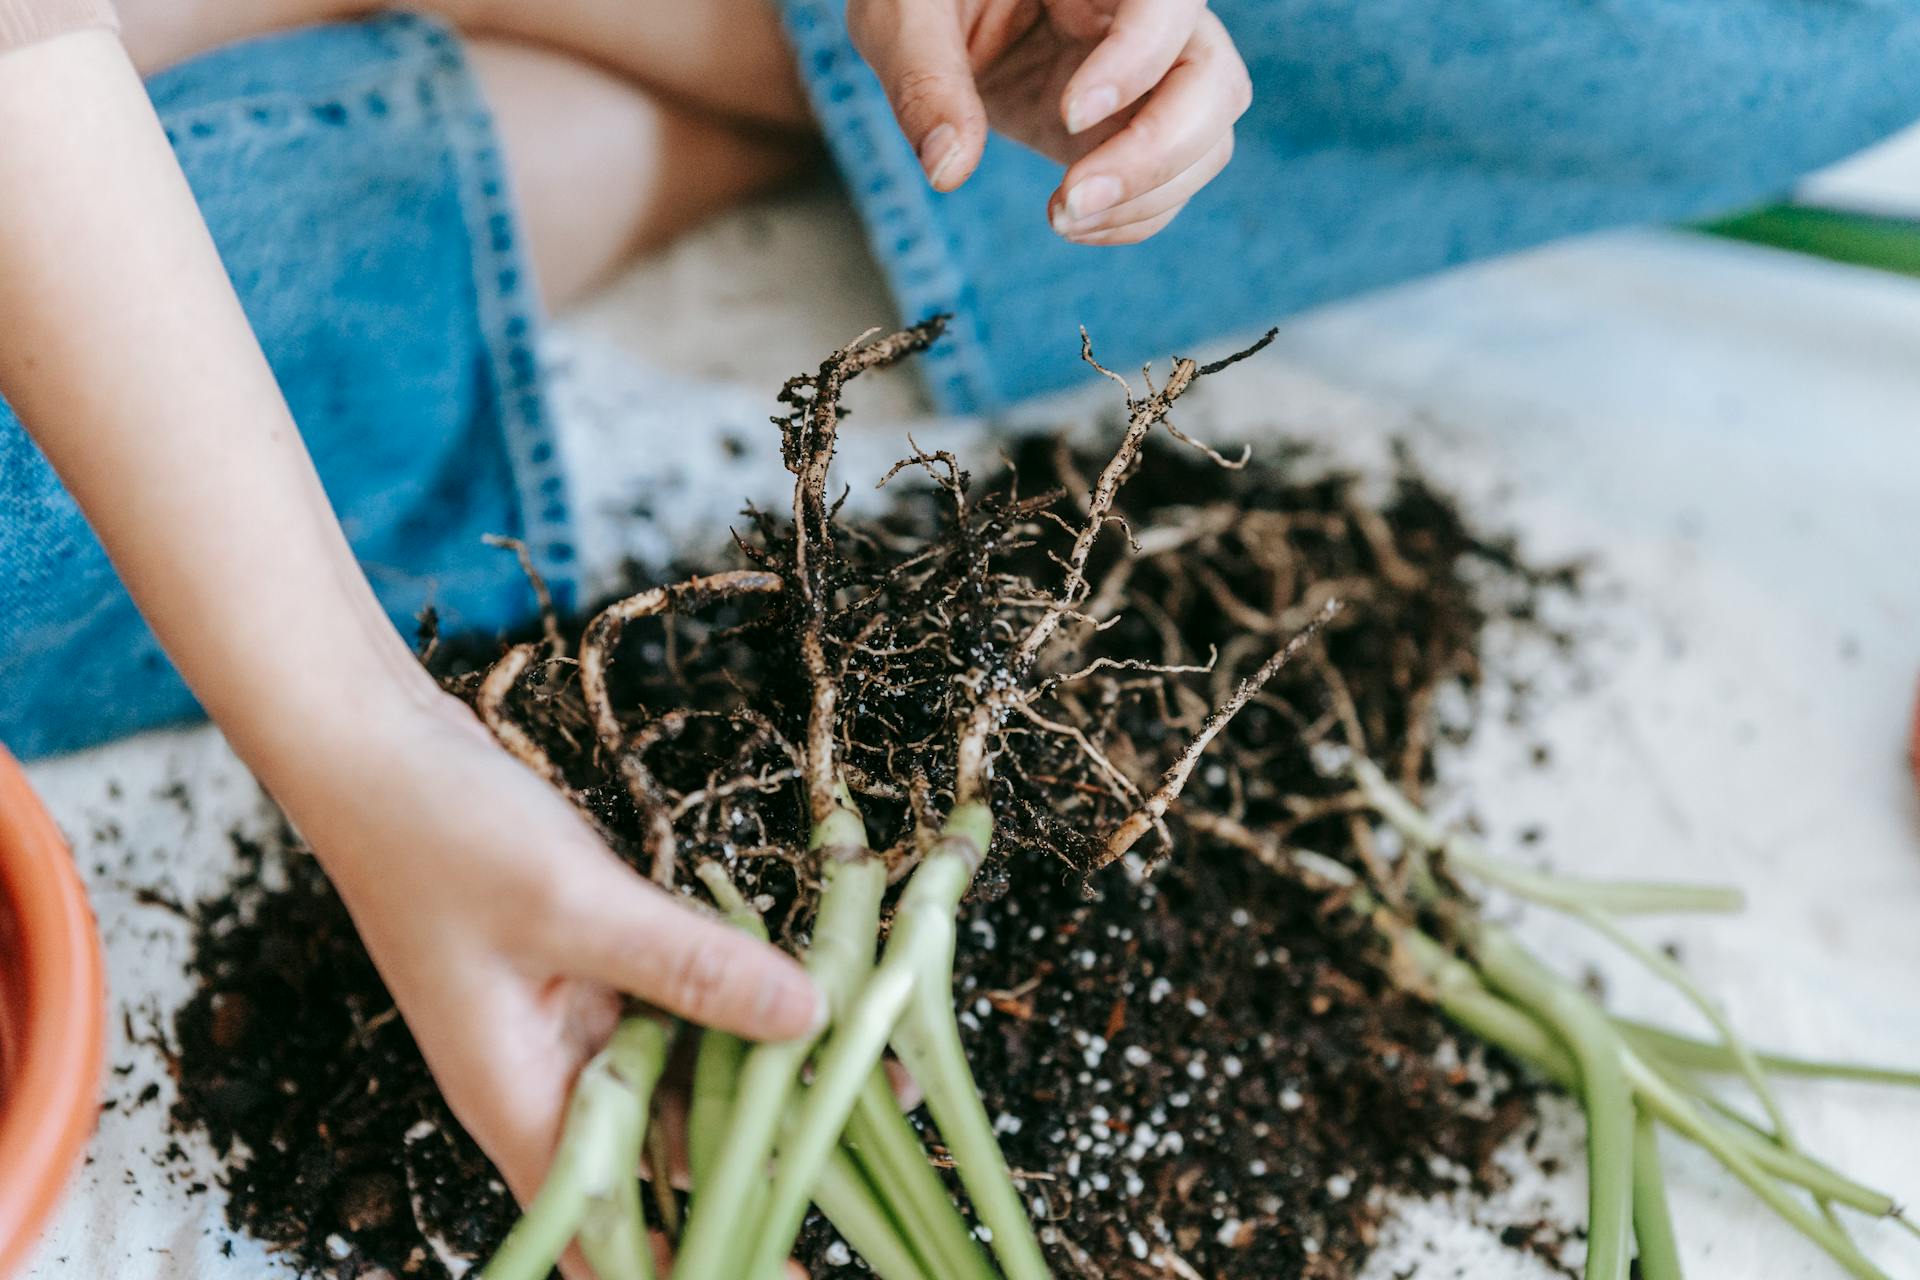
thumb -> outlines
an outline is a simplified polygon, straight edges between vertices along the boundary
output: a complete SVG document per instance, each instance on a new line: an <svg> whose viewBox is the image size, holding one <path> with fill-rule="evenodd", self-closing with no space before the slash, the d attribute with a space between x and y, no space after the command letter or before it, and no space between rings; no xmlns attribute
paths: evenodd
<svg viewBox="0 0 1920 1280"><path fill-rule="evenodd" d="M677 900L609 856L596 860L597 873L585 876L554 929L552 962L562 971L598 981L693 1022L757 1040L792 1039L813 1033L827 1019L821 995L801 966L789 955Z"/></svg>
<svg viewBox="0 0 1920 1280"><path fill-rule="evenodd" d="M979 163L987 136L986 112L978 91L955 6L924 0L857 0L849 9L849 31L854 43L879 77L903 134L914 148L930 184L938 191L952 191L965 182Z"/></svg>

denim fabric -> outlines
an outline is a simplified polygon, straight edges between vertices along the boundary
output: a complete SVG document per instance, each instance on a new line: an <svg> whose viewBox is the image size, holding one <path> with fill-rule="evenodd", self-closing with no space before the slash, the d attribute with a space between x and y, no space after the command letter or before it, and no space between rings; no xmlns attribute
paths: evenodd
<svg viewBox="0 0 1920 1280"><path fill-rule="evenodd" d="M1690 220L1780 194L1797 178L1920 119L1920 7L1907 0L1215 0L1249 65L1257 90L1231 165L1168 230L1141 247L1073 247L1048 230L1044 203L1059 168L997 139L977 175L957 194L930 193L873 77L847 43L842 0L782 0L804 77L904 315L954 312L951 336L925 362L936 402L948 411L987 411L1082 378L1076 326L1086 324L1107 363L1121 368L1210 337L1251 330L1313 305L1457 264L1607 225Z"/></svg>
<svg viewBox="0 0 1920 1280"><path fill-rule="evenodd" d="M402 627L428 603L454 628L496 628L528 616L533 601L511 557L481 544L487 532L525 535L559 590L570 590L573 553L562 477L546 421L535 356L537 294L522 258L490 122L455 40L438 26L407 16L248 41L156 77L148 86L229 271L355 549L385 605ZM79 511L10 411L0 404L0 739L21 756L40 756L198 714L196 705L126 596ZM259 618L260 640L270 644L275 620Z"/></svg>

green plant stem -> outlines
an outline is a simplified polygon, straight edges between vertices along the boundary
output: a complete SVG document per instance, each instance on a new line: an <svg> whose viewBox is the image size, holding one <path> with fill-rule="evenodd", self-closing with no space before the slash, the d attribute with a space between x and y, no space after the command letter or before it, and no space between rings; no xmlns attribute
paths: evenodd
<svg viewBox="0 0 1920 1280"><path fill-rule="evenodd" d="M1779 1144L1767 1129L1708 1092L1703 1084L1685 1069L1644 1050L1635 1050L1641 1062L1662 1077L1674 1090L1710 1114L1705 1118L1723 1127L1728 1140L1740 1145L1754 1162L1778 1178L1811 1192L1830 1221L1834 1219L1830 1206L1837 1203L1875 1217L1897 1217L1898 1205L1889 1195L1855 1181L1797 1147L1790 1149Z"/></svg>
<svg viewBox="0 0 1920 1280"><path fill-rule="evenodd" d="M889 1037L921 1087L979 1217L1010 1280L1042 1280L1049 1274L979 1099L954 1027L951 997L957 907L983 857L992 828L990 811L982 804L957 805L900 896L885 952L854 1007L826 1044L790 1142L783 1144L763 1236L747 1275L760 1275L789 1249L800 1224L812 1180L843 1129Z"/></svg>
<svg viewBox="0 0 1920 1280"><path fill-rule="evenodd" d="M927 934L912 930L905 898L895 915L886 952L845 1017L840 1019L816 1059L813 1081L795 1108L790 1131L781 1142L771 1193L749 1252L749 1265L736 1274L749 1277L769 1276L791 1249L820 1171L834 1149L864 1081L879 1062L894 1024L906 1006L915 982L933 952ZM908 887L908 897L932 863L923 863Z"/></svg>
<svg viewBox="0 0 1920 1280"><path fill-rule="evenodd" d="M1635 1050L1655 1053L1673 1063L1697 1070L1731 1074L1741 1069L1725 1047L1680 1034L1657 1026L1628 1019L1614 1019ZM1760 1067L1775 1075L1920 1088L1920 1070L1811 1059L1761 1050L1754 1054Z"/></svg>
<svg viewBox="0 0 1920 1280"><path fill-rule="evenodd" d="M1515 1004L1487 989L1472 967L1425 934L1410 928L1402 930L1399 939L1433 985L1432 998L1453 1021L1545 1075L1553 1083L1569 1090L1578 1086L1578 1067L1569 1051L1538 1019Z"/></svg>
<svg viewBox="0 0 1920 1280"><path fill-rule="evenodd" d="M1045 1280L1049 1275L1028 1211L1013 1181L960 1042L952 995L955 919L961 899L988 847L992 829L991 813L983 803L956 806L944 829L942 839L915 877L915 887L937 861L941 876L930 884L926 904L909 922L912 928L925 928L936 953L935 969L924 974L913 994L911 1006L894 1031L893 1046L926 1095L926 1103L971 1200L976 1217L989 1234L990 1247L1009 1280Z"/></svg>
<svg viewBox="0 0 1920 1280"><path fill-rule="evenodd" d="M1477 842L1458 832L1448 832L1399 792L1372 762L1360 757L1353 762L1352 771L1369 803L1405 838L1422 848L1442 854L1447 864L1532 901L1571 913L1594 910L1616 914L1718 912L1736 912L1744 906L1744 895L1733 887L1628 881L1589 881L1531 872L1494 857Z"/></svg>
<svg viewBox="0 0 1920 1280"><path fill-rule="evenodd" d="M1771 1143L1787 1154L1803 1154L1774 1090L1751 1048L1723 1012L1678 964L1667 956L1647 947L1606 915L1592 911L1580 912L1579 918L1681 994L1702 1015L1720 1036L1721 1044L1769 1119ZM1815 1201L1821 1214L1836 1231L1846 1232L1835 1211L1831 1197L1814 1188ZM1730 1117L1744 1124L1744 1117L1734 1116L1729 1110ZM1719 1110L1718 1100L1711 1100Z"/></svg>
<svg viewBox="0 0 1920 1280"><path fill-rule="evenodd" d="M988 1234L988 1243L1009 1280L1042 1280L1050 1275L1031 1225L1028 1208L1016 1188L964 1054L957 1028L951 994L951 978L921 987L894 1034L894 1046L926 1091L928 1108L972 1202L975 1215Z"/></svg>
<svg viewBox="0 0 1920 1280"><path fill-rule="evenodd" d="M1788 1149L1795 1149L1791 1128L1782 1108L1754 1053L1725 1014L1677 963L1665 955L1645 945L1602 913L1590 910L1579 913L1579 918L1681 994L1703 1016L1719 1035L1723 1046L1765 1112L1777 1140Z"/></svg>
<svg viewBox="0 0 1920 1280"><path fill-rule="evenodd" d="M666 1068L674 1031L672 1023L650 1016L631 1016L622 1021L609 1045L611 1069L627 1086L632 1102L630 1131L623 1136L623 1148L613 1171L615 1178L610 1195L591 1200L577 1235L580 1247L598 1280L652 1280L653 1258L640 1201L638 1169L640 1153L652 1128L649 1123L653 1093ZM656 1173L656 1185L665 1187L664 1172Z"/></svg>
<svg viewBox="0 0 1920 1280"><path fill-rule="evenodd" d="M691 1085L688 1118L688 1157L692 1194L696 1199L706 1188L716 1166L725 1140L727 1119L735 1103L740 1071L747 1049L743 1040L730 1034L708 1030L701 1034Z"/></svg>
<svg viewBox="0 0 1920 1280"><path fill-rule="evenodd" d="M902 1234L901 1227L884 1209L878 1189L869 1183L846 1152L831 1151L812 1189L812 1199L840 1235L880 1280L938 1280L938 1276L925 1270Z"/></svg>
<svg viewBox="0 0 1920 1280"><path fill-rule="evenodd" d="M1724 1048L1630 1023L1621 1029L1620 1062L1640 1109L1708 1152L1776 1212L1860 1280L1887 1280L1838 1225L1820 1217L1790 1195L1782 1183L1798 1186L1818 1196L1894 1222L1920 1235L1889 1196L1856 1182L1810 1156L1781 1148L1759 1131L1717 1121L1702 1111L1678 1067L1660 1060L1658 1047L1630 1047L1623 1041L1637 1030L1652 1032L1655 1043L1674 1042L1712 1067L1723 1060ZM1487 988L1474 969L1424 933L1402 925L1394 936L1432 985L1432 996L1447 1016L1462 1027L1537 1070L1558 1086L1576 1091L1580 1083L1578 1064L1538 1015Z"/></svg>
<svg viewBox="0 0 1920 1280"><path fill-rule="evenodd" d="M651 1258L639 1216L638 1170L652 1092L664 1067L671 1035L668 1025L648 1015L623 1018L606 1048L589 1060L576 1080L559 1142L547 1175L530 1206L484 1269L484 1280L543 1280L577 1233L584 1248L599 1250L608 1266L601 1280L642 1280L651 1274Z"/></svg>
<svg viewBox="0 0 1920 1280"><path fill-rule="evenodd" d="M919 1253L933 1280L993 1280L993 1272L929 1160L916 1132L903 1113L883 1070L871 1073L857 1100L843 1139Z"/></svg>
<svg viewBox="0 0 1920 1280"><path fill-rule="evenodd" d="M1564 1041L1578 1066L1579 1088L1587 1118L1590 1194L1586 1280L1627 1280L1631 1256L1634 1099L1622 1062L1628 1050L1599 1007L1558 976L1540 965L1504 930L1487 926L1476 941L1479 959L1492 985L1532 1011Z"/></svg>
<svg viewBox="0 0 1920 1280"><path fill-rule="evenodd" d="M741 1062L734 1104L725 1122L725 1138L681 1237L674 1280L738 1280L749 1273L740 1265L753 1235L742 1226L759 1220L775 1139L817 1035L790 1041L754 1045ZM863 832L857 846L844 839L858 823L857 817L827 833L838 837L823 860L820 905L806 967L838 1019L871 966L886 875L884 863L865 848Z"/></svg>
<svg viewBox="0 0 1920 1280"><path fill-rule="evenodd" d="M1426 935L1410 931L1409 948L1434 986L1433 997L1450 1020L1541 1073L1549 1082L1571 1091L1578 1088L1578 1069L1571 1055L1537 1018L1483 985L1470 967ZM1784 1151L1757 1131L1726 1129L1726 1140L1740 1146L1754 1163L1781 1179L1875 1217L1896 1216L1897 1205L1889 1196L1852 1180L1811 1156ZM1655 1055L1636 1050L1640 1062L1671 1085L1665 1093L1649 1097L1645 1090L1635 1089L1641 1105L1662 1122L1688 1136L1691 1125L1708 1123L1705 1119L1676 1113L1667 1104L1672 1098L1693 1095L1696 1090Z"/></svg>
<svg viewBox="0 0 1920 1280"><path fill-rule="evenodd" d="M651 1244L648 1239L637 1170L634 1175L622 1180L606 1200L591 1202L578 1230L578 1243L597 1280L652 1280L654 1272Z"/></svg>
<svg viewBox="0 0 1920 1280"><path fill-rule="evenodd" d="M1906 216L1778 203L1697 226L1706 233L1847 264L1901 274L1920 276L1920 223Z"/></svg>
<svg viewBox="0 0 1920 1280"><path fill-rule="evenodd" d="M712 1173L725 1137L727 1120L735 1100L740 1069L747 1050L745 1042L737 1036L708 1029L701 1034L691 1084L688 1120L688 1160L693 1194L698 1194ZM758 912L746 901L724 869L710 860L695 869L729 923L764 942L768 937L765 924Z"/></svg>
<svg viewBox="0 0 1920 1280"><path fill-rule="evenodd" d="M605 1162L607 1150L618 1138L608 1125L594 1124L570 1143L564 1138L555 1153L555 1160L534 1198L482 1272L483 1280L544 1280L577 1231L585 1215L593 1167ZM578 1114L599 1109L599 1104L586 1104ZM575 1099L583 1098L584 1091L576 1084Z"/></svg>
<svg viewBox="0 0 1920 1280"><path fill-rule="evenodd" d="M1636 1115L1634 1133L1633 1186L1633 1222L1639 1269L1641 1280L1682 1280L1683 1274L1660 1158L1657 1130L1651 1117L1643 1111Z"/></svg>
<svg viewBox="0 0 1920 1280"><path fill-rule="evenodd" d="M1822 1249L1857 1280L1890 1280L1841 1230L1794 1198L1768 1170L1762 1167L1749 1146L1734 1136L1738 1131L1713 1123L1631 1049L1624 1050L1624 1068L1637 1093L1659 1112L1663 1121L1708 1151L1790 1225Z"/></svg>

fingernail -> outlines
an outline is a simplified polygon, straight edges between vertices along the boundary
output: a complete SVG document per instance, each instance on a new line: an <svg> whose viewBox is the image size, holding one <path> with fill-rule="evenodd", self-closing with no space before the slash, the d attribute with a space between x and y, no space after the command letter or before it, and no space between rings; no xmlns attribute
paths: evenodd
<svg viewBox="0 0 1920 1280"><path fill-rule="evenodd" d="M1069 133L1076 135L1106 119L1117 109L1119 102L1117 89L1108 85L1099 85L1085 91L1069 103L1066 122Z"/></svg>
<svg viewBox="0 0 1920 1280"><path fill-rule="evenodd" d="M1109 210L1120 200L1122 193L1120 185L1115 179L1105 176L1096 176L1081 181L1068 190L1064 211L1070 223L1076 224Z"/></svg>
<svg viewBox="0 0 1920 1280"><path fill-rule="evenodd" d="M919 150L919 158L931 186L940 189L943 178L948 177L959 160L958 132L951 124L943 123L934 128L923 141Z"/></svg>

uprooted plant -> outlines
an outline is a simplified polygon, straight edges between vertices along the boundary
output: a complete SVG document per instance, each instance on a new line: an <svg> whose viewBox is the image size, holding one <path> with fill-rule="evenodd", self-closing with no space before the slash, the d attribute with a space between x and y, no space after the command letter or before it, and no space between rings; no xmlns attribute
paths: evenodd
<svg viewBox="0 0 1920 1280"><path fill-rule="evenodd" d="M1436 827L1366 760L1366 730L1323 640L1341 627L1339 582L1300 583L1286 528L1203 507L1143 530L1128 527L1115 502L1158 431L1229 469L1238 465L1182 433L1169 414L1192 385L1264 346L1207 366L1183 359L1141 393L1082 353L1125 392L1121 441L1089 479L1065 450L1054 459L1062 487L1022 497L1017 481L980 497L954 456L918 450L880 481L917 468L945 498L942 519L844 521L828 487L846 382L925 348L940 332L936 321L843 349L781 392L783 453L795 485L788 519L753 511L737 568L640 593L601 612L570 657L558 628L503 655L469 693L499 739L576 803L663 886L680 887L688 863L714 906L739 927L794 945L829 1000L829 1026L814 1040L755 1046L705 1031L695 1046L690 1127L691 1196L684 1215L662 1200L680 1278L772 1277L813 1203L886 1280L1047 1276L1050 1270L962 1052L952 992L956 913L983 870L1012 848L1045 850L1084 878L1125 859L1141 872L1140 841L1177 830L1316 885L1379 932L1386 971L1473 1031L1577 1093L1591 1117L1591 1276L1622 1277L1634 1248L1651 1280L1678 1274L1648 1124L1656 1120L1701 1143L1859 1276L1879 1275L1851 1245L1829 1205L1892 1216L1893 1203L1804 1154L1765 1087L1765 1072L1796 1065L1753 1055L1700 993L1685 987L1723 1035L1718 1046L1615 1022L1481 917L1451 877L1456 870L1564 909L1617 938L1622 911L1730 906L1725 891L1575 883L1512 870ZM491 1280L540 1275L576 1239L603 1280L650 1274L637 1181L652 1091L681 1028L636 1011L581 1076L549 1181L486 1271ZM1137 569L1224 537L1238 538L1265 598L1248 599L1210 567L1196 577L1223 636L1205 655L1132 583ZM1252 806L1263 757L1343 735L1351 787ZM880 1070L889 1046L913 1073L980 1230L971 1232ZM1756 1084L1768 1119L1755 1123L1706 1095L1700 1075L1728 1066ZM1311 724L1268 689L1290 664L1323 691L1328 711ZM1383 579L1412 572L1375 515L1351 511ZM1301 850L1299 838L1327 820L1350 825L1355 855L1339 860ZM1159 635L1159 660L1102 652L1107 637L1128 628ZM1217 782L1191 785L1202 753L1225 734L1233 748ZM1364 835L1369 814L1403 833L1404 850L1390 860ZM1404 788L1427 766L1423 729L1397 764ZM1666 959L1635 947L1667 977L1685 980ZM1805 1187L1825 1217L1791 1198Z"/></svg>

